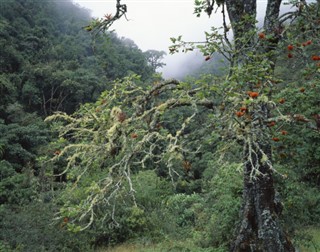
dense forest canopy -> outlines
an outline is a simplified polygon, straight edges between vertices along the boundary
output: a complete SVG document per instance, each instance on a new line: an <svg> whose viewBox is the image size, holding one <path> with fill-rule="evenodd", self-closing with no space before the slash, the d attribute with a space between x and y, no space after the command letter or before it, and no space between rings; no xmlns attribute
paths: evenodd
<svg viewBox="0 0 320 252"><path fill-rule="evenodd" d="M203 53L206 64L183 81L162 79L155 71L162 66L163 51L151 50L143 53L131 39L118 37L115 32L109 31L113 24L128 11L124 1L115 1L117 14L91 20L90 13L69 1L55 1L12 0L1 2L0 23L0 93L0 251L87 251L131 241L141 244L137 251L149 251L150 244L158 244L160 251L291 251L319 246L320 198L320 113L319 109L320 73L319 2L292 1L292 8L289 13L279 14L280 1L268 1L263 27L256 27L256 1L195 1L195 15L213 15L216 7L232 21L225 20L221 30L214 28L206 33L206 42L200 44L183 41L183 37L171 38L170 52L199 50Z"/></svg>

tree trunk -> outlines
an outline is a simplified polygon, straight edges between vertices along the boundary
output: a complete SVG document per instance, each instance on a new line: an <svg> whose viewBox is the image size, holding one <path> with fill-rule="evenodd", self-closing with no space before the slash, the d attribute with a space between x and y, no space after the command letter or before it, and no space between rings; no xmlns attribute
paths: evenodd
<svg viewBox="0 0 320 252"><path fill-rule="evenodd" d="M234 55L234 59L237 64L241 63L247 52L251 50L251 45L255 42L249 34L249 38L245 39L243 38L247 35L248 31L255 29L256 7L256 0L225 0L226 7L231 24L234 37L235 51ZM248 19L249 16L252 19Z"/></svg>
<svg viewBox="0 0 320 252"><path fill-rule="evenodd" d="M241 214L242 219L240 227L235 240L231 246L231 252L294 252L295 250L293 246L282 229L279 222L279 216L283 207L276 196L273 179L272 172L269 166L261 163L262 155L256 155L251 162L247 162L244 167L244 177L243 206ZM251 166L257 162L259 163L259 171L262 174L252 177L252 169L256 168ZM260 145L259 147L270 157L271 155L270 146L264 146ZM260 153L258 149L254 153Z"/></svg>

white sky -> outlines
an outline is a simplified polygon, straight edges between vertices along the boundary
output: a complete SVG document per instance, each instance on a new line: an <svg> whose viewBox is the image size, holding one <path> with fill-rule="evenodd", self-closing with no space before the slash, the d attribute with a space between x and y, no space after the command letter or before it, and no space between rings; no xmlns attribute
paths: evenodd
<svg viewBox="0 0 320 252"><path fill-rule="evenodd" d="M221 11L212 14L210 19L204 12L199 19L193 14L194 10L194 0L122 0L120 4L126 4L128 9L127 14L128 21L123 18L115 23L111 28L115 30L118 35L132 39L138 46L141 50L145 51L149 49L162 50L168 53L164 60L167 65L161 70L165 78L177 77L188 71L185 66L188 65L188 61L197 61L193 63L199 64L205 60L201 53L193 54L183 54L169 55L168 49L171 44L170 37L177 37L182 34L184 41L204 41L204 31L209 31L212 26L218 27L221 26ZM93 17L103 17L104 14L114 14L116 9L116 0L74 0L72 1L79 4L79 5L92 10ZM266 1L260 0L258 6L258 14L263 12L266 6Z"/></svg>
<svg viewBox="0 0 320 252"><path fill-rule="evenodd" d="M164 60L166 66L161 70L165 78L177 77L188 71L188 69L183 69L186 61L191 60L196 60L198 64L203 61L203 56L198 52L196 59L193 55L187 54L180 54L170 55L168 49L171 44L170 37L177 37L182 34L184 40L195 41L204 41L204 31L209 31L211 26L219 26L222 24L214 23L222 20L219 18L209 19L207 15L203 15L198 19L194 14L194 0L122 0L121 3L126 4L128 10L127 15L128 21L124 18L115 22L112 27L118 35L132 39L142 51L153 49L166 52L167 54ZM109 13L114 14L116 9L116 0L74 0L75 3L92 10L93 17L103 17L103 15Z"/></svg>
<svg viewBox="0 0 320 252"><path fill-rule="evenodd" d="M128 21L123 18L120 20L115 22L112 28L115 29L118 35L130 38L144 51L149 49L166 50L170 44L170 37L175 37L181 34L184 34L186 38L203 38L203 31L208 30L213 23L213 20L204 15L198 19L193 13L194 9L194 0L122 0L121 3L127 5L128 10L127 15ZM93 17L103 17L103 15L109 13L114 14L115 10L116 0L73 0L80 5L92 10Z"/></svg>

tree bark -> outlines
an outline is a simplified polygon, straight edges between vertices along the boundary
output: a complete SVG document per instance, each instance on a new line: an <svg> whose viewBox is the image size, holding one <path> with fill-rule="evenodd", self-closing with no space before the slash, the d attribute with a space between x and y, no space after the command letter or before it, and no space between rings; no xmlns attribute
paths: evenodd
<svg viewBox="0 0 320 252"><path fill-rule="evenodd" d="M245 43L243 39L248 31L250 31L255 28L256 8L256 0L225 0L226 5L228 14L231 24L234 37L235 48L237 52L235 56L237 61L241 61L241 57L246 54L247 51L251 46L254 41L249 39L247 39ZM252 17L249 20L248 17Z"/></svg>
<svg viewBox="0 0 320 252"><path fill-rule="evenodd" d="M295 250L292 244L286 235L282 230L279 220L279 215L281 214L282 206L279 200L276 196L272 172L269 166L261 162L262 158L261 152L259 150L255 150L256 156L253 156L252 162L247 162L244 166L244 179L243 202L243 207L241 213L242 220L235 239L231 246L231 251L236 252L294 252ZM259 148L271 158L271 150L269 145L264 145L260 144ZM257 168L251 165L257 162L259 163L259 175L252 177L252 170ZM245 155L249 155L248 151Z"/></svg>

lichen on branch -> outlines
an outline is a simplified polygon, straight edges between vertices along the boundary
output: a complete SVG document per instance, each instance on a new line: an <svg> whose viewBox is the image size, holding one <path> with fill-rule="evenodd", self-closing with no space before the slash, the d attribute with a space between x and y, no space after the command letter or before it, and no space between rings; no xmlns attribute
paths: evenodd
<svg viewBox="0 0 320 252"><path fill-rule="evenodd" d="M65 203L58 218L68 217L69 221L67 226L74 231L80 231L89 227L94 221L96 210L102 207L114 210L115 203L118 197L122 197L136 205L133 182L131 180L131 174L140 169L151 169L150 164L157 164L162 163L167 168L173 184L181 174L176 168L175 163L184 161L182 154L197 152L202 146L198 146L194 151L187 146L188 139L185 138L185 133L200 112L199 107L211 111L215 105L213 101L198 98L194 95L199 89L195 88L193 93L186 87L184 83L174 80L165 81L152 86L143 88L136 75L113 82L113 88L104 92L95 104L85 104L71 116L59 111L45 120L49 123L59 122L64 124L59 129L59 137L68 141L64 148L47 162L57 163L61 160L65 160L65 169L61 174L67 174L67 187L62 196ZM189 112L182 116L174 130L167 128L163 121L164 117L168 116L173 111L183 107L188 108ZM110 216L111 210L106 212Z"/></svg>

